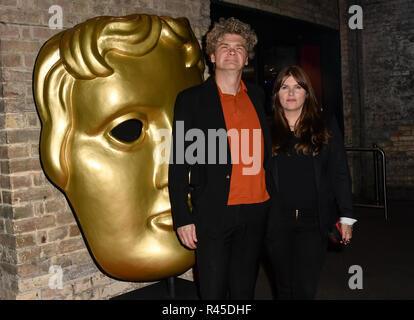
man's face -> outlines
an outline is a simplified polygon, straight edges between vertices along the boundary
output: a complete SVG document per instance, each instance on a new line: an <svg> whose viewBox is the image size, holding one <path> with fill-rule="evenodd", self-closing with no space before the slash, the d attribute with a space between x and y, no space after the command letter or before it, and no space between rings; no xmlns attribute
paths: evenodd
<svg viewBox="0 0 414 320"><path fill-rule="evenodd" d="M237 34L226 34L221 38L219 39L216 46L215 51L210 57L212 62L215 63L215 70L229 70L240 71L248 64L248 60L246 48L246 40L241 36Z"/></svg>
<svg viewBox="0 0 414 320"><path fill-rule="evenodd" d="M115 72L109 77L87 80L77 80L73 89L73 127L66 148L69 178L65 191L74 209L86 239L97 262L107 273L117 278L132 280L155 280L186 271L194 262L193 252L184 249L179 242L172 227L168 189L168 163L159 164L154 162L153 153L158 143L154 138L158 128L171 130L175 98L181 90L200 83L202 79L197 68L186 69L181 52L170 48L168 44L158 46L147 55L140 57L122 56L113 52L107 53L106 60Z"/></svg>

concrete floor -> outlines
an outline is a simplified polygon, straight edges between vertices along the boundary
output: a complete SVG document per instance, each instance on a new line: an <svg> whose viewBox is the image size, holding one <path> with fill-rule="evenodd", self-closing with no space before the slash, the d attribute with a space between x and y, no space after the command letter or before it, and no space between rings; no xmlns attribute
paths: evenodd
<svg viewBox="0 0 414 320"><path fill-rule="evenodd" d="M414 202L390 202L388 213L388 221L385 221L383 210L368 208L355 208L358 220L354 228L354 234L352 243L341 251L328 251L321 277L316 298L318 300L368 300L387 299L391 300L398 299L404 300L409 299L414 299L414 242L411 238L414 234L413 230L414 224ZM256 300L272 300L272 294L264 265L260 270L256 287ZM351 283L355 283L354 271L349 272L350 267L355 265L361 267L362 273L362 289L351 289L348 284L351 277Z"/></svg>
<svg viewBox="0 0 414 320"><path fill-rule="evenodd" d="M351 244L338 251L328 251L315 300L414 300L414 240L412 240L414 223L414 201L412 202L393 202L389 203L388 221L385 221L383 210L368 208L355 208L358 221L355 225L353 238ZM113 298L115 300L171 300L166 281L162 281L154 285ZM255 295L255 300L259 300L271 302L273 298L269 280L266 271L266 264L262 263L258 276ZM193 282L176 278L175 285L176 292L174 298L180 300L198 300L195 286ZM349 273L351 266L360 266L362 271L362 288L351 289L348 284L355 271ZM271 309L272 304L264 304ZM351 284L356 282L351 279Z"/></svg>

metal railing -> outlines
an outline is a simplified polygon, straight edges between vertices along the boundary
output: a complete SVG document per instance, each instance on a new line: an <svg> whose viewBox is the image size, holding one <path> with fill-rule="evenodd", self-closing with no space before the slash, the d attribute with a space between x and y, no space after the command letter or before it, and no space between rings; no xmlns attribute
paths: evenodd
<svg viewBox="0 0 414 320"><path fill-rule="evenodd" d="M371 204L357 203L352 204L355 206L362 207L380 208L384 210L385 220L388 220L388 207L387 200L386 177L386 159L385 152L374 143L372 148L346 147L346 151L355 152L355 151L360 152L372 152L373 154L374 169L375 189L375 205ZM382 181L382 185L381 187L378 179L380 171L378 165L378 155L381 155ZM382 188L383 196L383 203L381 203L380 198L380 187Z"/></svg>

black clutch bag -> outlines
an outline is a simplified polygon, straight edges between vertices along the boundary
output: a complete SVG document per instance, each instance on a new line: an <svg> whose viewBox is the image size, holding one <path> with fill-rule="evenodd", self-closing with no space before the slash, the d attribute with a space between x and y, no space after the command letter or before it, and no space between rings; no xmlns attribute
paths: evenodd
<svg viewBox="0 0 414 320"><path fill-rule="evenodd" d="M338 220L334 225L333 224L328 232L328 237L331 243L335 244L339 244L342 240L342 231L341 224Z"/></svg>

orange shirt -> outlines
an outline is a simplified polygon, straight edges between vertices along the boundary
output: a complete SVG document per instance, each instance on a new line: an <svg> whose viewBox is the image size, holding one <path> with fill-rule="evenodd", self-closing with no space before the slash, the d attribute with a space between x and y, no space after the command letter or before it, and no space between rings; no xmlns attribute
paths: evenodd
<svg viewBox="0 0 414 320"><path fill-rule="evenodd" d="M218 86L221 103L226 125L227 131L236 131L239 133L234 135L237 139L233 140L233 135L229 134L228 140L232 159L232 171L230 183L230 190L227 204L232 205L258 203L264 202L270 198L266 188L265 173L263 168L264 146L264 141L262 132L260 122L255 109L247 93L247 88L241 80L241 88L238 93L234 96L230 94L223 94ZM256 141L260 139L260 152L254 152L254 141L256 136ZM258 145L255 150L258 151ZM258 133L257 129L261 130Z"/></svg>

